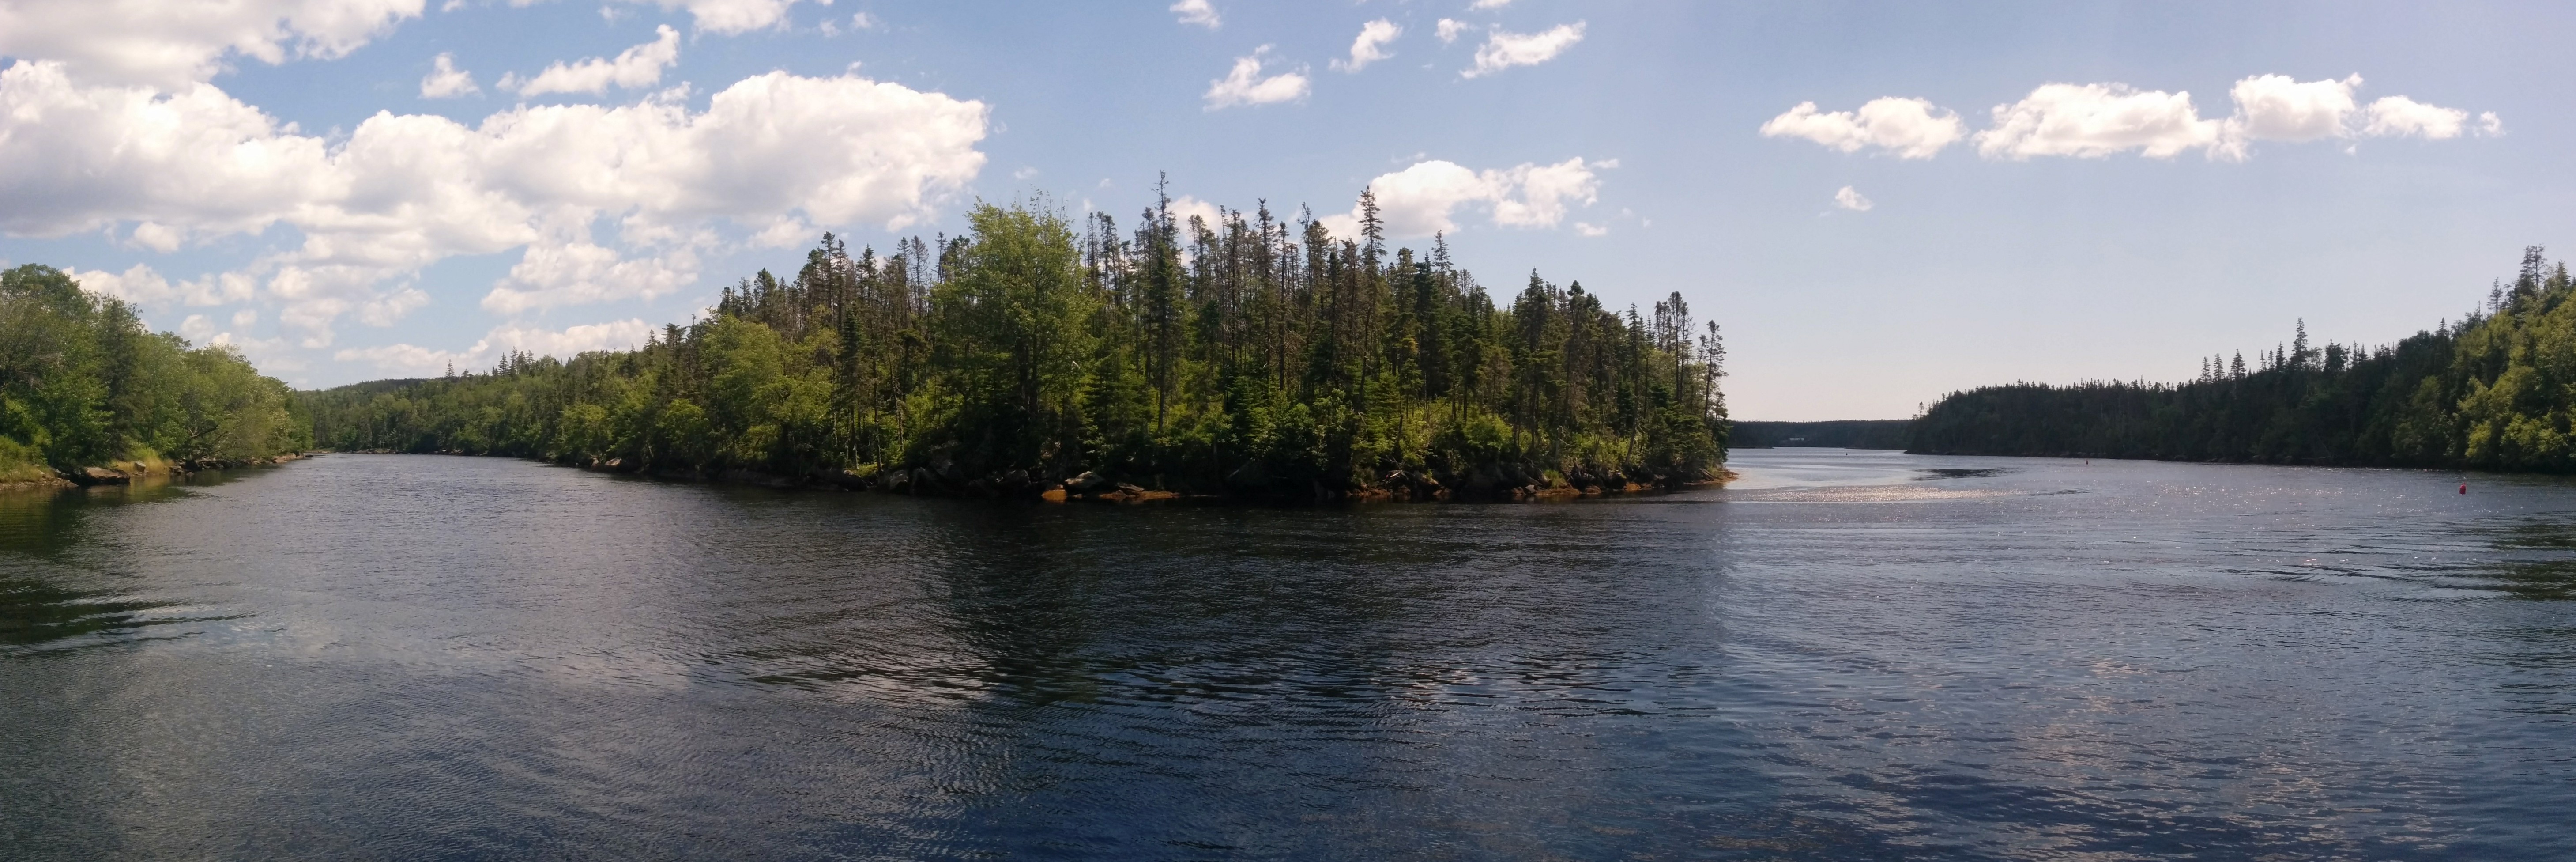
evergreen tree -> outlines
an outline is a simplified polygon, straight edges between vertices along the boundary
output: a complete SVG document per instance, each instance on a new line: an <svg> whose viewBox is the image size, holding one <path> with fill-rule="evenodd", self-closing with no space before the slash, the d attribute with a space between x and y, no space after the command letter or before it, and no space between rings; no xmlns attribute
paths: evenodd
<svg viewBox="0 0 2576 862"><path fill-rule="evenodd" d="M1388 247L1373 193L1362 194L1358 236L1338 238L1309 213L1281 221L1266 205L1181 224L1162 189L1132 233L1103 213L1072 223L1037 206L976 207L967 236L901 240L884 259L827 236L786 281L764 271L723 292L710 318L665 328L638 350L556 359L513 355L488 374L308 394L319 436L336 447L485 452L682 473L744 469L946 493L1027 489L1091 472L1148 487L1249 494L1380 493L1506 494L1516 489L1675 484L1714 477L1724 459L1725 411L1717 386L1723 351L1713 324L1696 342L1679 293L1658 304L1654 322L1610 312L1580 283L1562 291L1537 274L1507 310L1494 302L1436 234L1429 254Z"/></svg>
<svg viewBox="0 0 2576 862"><path fill-rule="evenodd" d="M2366 347L2332 342L2314 350L2301 321L2289 346L2265 352L2250 374L2239 352L2224 373L2183 384L2095 383L2066 387L2020 384L1955 393L1927 411L1913 426L1914 446L1923 451L2347 464L2576 472L2576 303L2566 302L2576 291L2563 264L2550 265L2537 247L2526 249L2510 288L2497 279L2478 311L2389 345Z"/></svg>

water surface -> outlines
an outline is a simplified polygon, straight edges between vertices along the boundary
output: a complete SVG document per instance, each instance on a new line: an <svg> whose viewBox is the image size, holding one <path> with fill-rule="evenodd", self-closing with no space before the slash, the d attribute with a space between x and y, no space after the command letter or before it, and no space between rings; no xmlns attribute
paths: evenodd
<svg viewBox="0 0 2576 862"><path fill-rule="evenodd" d="M1905 455L1797 449L1738 452L1732 489L1581 503L1303 508L1015 505L649 482L500 459L339 455L187 485L0 498L0 853L11 859L730 858L1774 859L2563 858L2576 764L2576 487L2563 480L2435 473Z"/></svg>

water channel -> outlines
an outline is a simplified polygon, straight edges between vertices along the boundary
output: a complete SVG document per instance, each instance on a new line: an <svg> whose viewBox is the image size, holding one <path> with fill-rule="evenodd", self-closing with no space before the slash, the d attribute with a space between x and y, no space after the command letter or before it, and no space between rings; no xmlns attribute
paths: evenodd
<svg viewBox="0 0 2576 862"><path fill-rule="evenodd" d="M12 859L2160 859L2562 859L2576 795L2576 482L2554 477L1786 450L1737 451L1729 489L1545 504L1028 505L646 481L495 458L341 455L176 484L0 498L0 854Z"/></svg>

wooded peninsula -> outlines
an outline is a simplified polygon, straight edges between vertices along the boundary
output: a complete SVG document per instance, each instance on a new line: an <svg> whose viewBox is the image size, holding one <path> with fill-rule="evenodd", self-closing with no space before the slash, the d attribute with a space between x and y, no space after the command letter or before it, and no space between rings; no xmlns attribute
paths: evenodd
<svg viewBox="0 0 2576 862"><path fill-rule="evenodd" d="M2261 353L2250 368L2242 355L2209 358L2196 379L2172 384L2101 382L2068 386L2022 383L1951 393L1912 422L1909 451L1934 454L2031 455L2206 461L2457 468L2576 473L2576 305L2567 266L2547 264L2541 247L2530 247L2510 284L2499 280L2479 309L2386 346L2311 345L2302 323L2291 342Z"/></svg>
<svg viewBox="0 0 2576 862"><path fill-rule="evenodd" d="M317 444L334 449L515 455L603 469L950 494L1123 496L1193 494L1294 498L1500 496L1635 490L1707 481L1723 468L1727 433L1719 328L1696 329L1679 292L1647 312L1608 309L1578 282L1561 287L1532 274L1524 288L1499 302L1435 240L1427 253L1387 247L1373 200L1363 196L1356 238L1335 238L1317 219L1281 220L1266 209L1176 220L1166 202L1146 211L1132 234L1101 213L1074 222L1040 205L975 206L965 236L853 252L828 234L789 279L763 272L726 291L707 318L668 328L639 349L557 358L511 355L489 372L363 384L303 395Z"/></svg>

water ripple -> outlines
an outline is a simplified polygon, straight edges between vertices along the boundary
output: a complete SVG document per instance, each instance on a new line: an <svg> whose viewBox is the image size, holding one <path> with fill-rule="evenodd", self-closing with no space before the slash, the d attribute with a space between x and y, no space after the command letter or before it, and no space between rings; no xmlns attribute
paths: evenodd
<svg viewBox="0 0 2576 862"><path fill-rule="evenodd" d="M2434 473L1776 451L1740 453L1736 488L1557 504L1297 508L1025 506L662 483L490 459L341 455L198 485L0 503L0 853L13 858L1706 858L1799 859L2525 858L2551 855L2574 790L2576 488L2548 478L2481 478L2470 496Z"/></svg>

